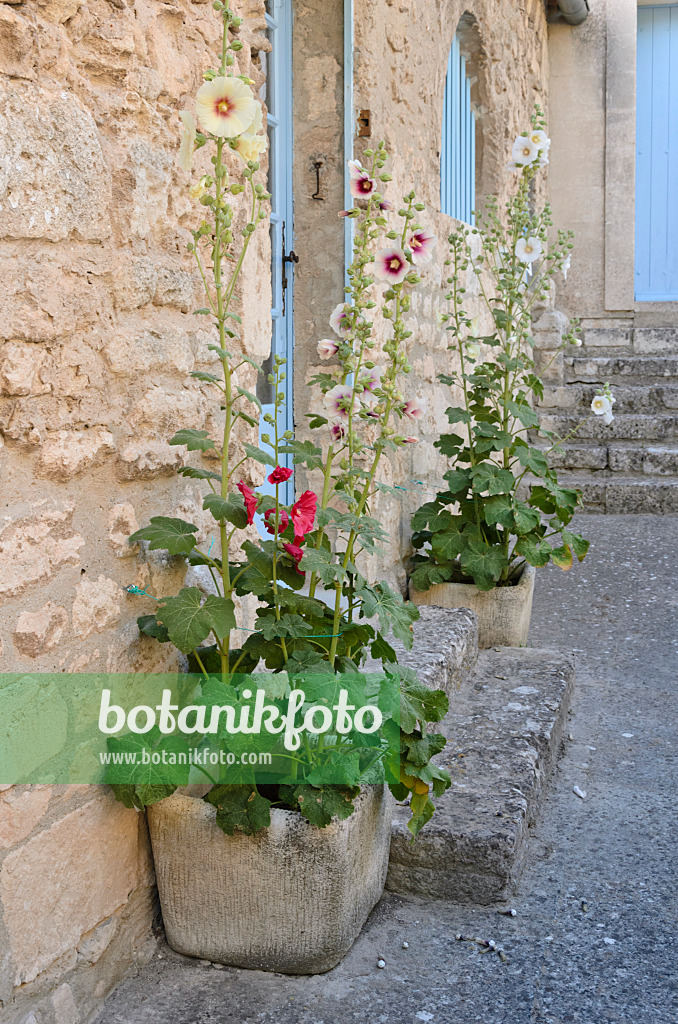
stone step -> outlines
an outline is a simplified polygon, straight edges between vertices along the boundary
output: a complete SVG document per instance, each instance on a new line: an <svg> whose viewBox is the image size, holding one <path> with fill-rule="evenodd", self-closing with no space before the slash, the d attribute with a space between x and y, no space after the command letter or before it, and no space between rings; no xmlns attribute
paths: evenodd
<svg viewBox="0 0 678 1024"><path fill-rule="evenodd" d="M575 356L564 356L565 375L568 382L590 382L601 384L607 381L613 384L617 382L649 384L678 376L678 355L650 356L579 354Z"/></svg>
<svg viewBox="0 0 678 1024"><path fill-rule="evenodd" d="M644 442L617 442L607 445L601 445L594 442L566 443L562 448L550 453L549 462L556 469L570 469L594 472L604 470L609 470L614 473L640 474L642 476L674 476L678 478L678 445L647 446Z"/></svg>
<svg viewBox="0 0 678 1024"><path fill-rule="evenodd" d="M618 327L590 327L584 328L583 337L585 350L594 350L607 349L622 353L628 351L635 355L669 355L678 353L678 330L674 327L648 328Z"/></svg>
<svg viewBox="0 0 678 1024"><path fill-rule="evenodd" d="M614 420L608 426L600 416L593 416L583 423L577 433L577 440L590 439L605 442L616 440L645 440L655 442L678 438L678 412L670 415L616 414L615 410ZM571 413L549 412L540 416L542 429L553 431L560 437L564 437L581 423L582 417Z"/></svg>
<svg viewBox="0 0 678 1024"><path fill-rule="evenodd" d="M678 411L678 380L676 383L626 384L618 384L612 388L615 398L614 411L615 416L624 413L651 413L660 414ZM543 399L539 401L539 408L560 411L576 410L587 416L590 412L590 405L599 387L595 384L570 383L565 385L555 386L545 386Z"/></svg>
<svg viewBox="0 0 678 1024"><path fill-rule="evenodd" d="M678 514L678 477L647 476L643 477L603 471L599 473L591 474L576 473L559 475L559 482L564 486L579 489L582 493L585 511L613 514Z"/></svg>
<svg viewBox="0 0 678 1024"><path fill-rule="evenodd" d="M548 781L558 757L574 685L574 663L572 657L556 651L522 648L499 648L480 652L476 669L458 694L452 696L450 712L441 726L450 741L437 760L451 772L453 785L436 803L436 813L413 843L405 825L410 813L406 807L399 807L393 828L387 888L395 892L486 904L507 898L521 872L526 846L528 825L535 820Z"/></svg>

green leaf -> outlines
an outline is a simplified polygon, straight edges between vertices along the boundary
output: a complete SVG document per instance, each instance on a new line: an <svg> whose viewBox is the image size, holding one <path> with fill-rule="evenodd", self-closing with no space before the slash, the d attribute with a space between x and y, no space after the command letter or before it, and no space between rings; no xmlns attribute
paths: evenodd
<svg viewBox="0 0 678 1024"><path fill-rule="evenodd" d="M415 588L420 591L426 591L433 585L445 582L449 579L452 573L451 566L437 565L431 562L426 562L417 566L411 577L411 581Z"/></svg>
<svg viewBox="0 0 678 1024"><path fill-rule="evenodd" d="M406 826L415 838L423 826L428 822L435 812L435 806L429 798L427 794L421 794L413 793L410 799L410 808L412 815Z"/></svg>
<svg viewBox="0 0 678 1024"><path fill-rule="evenodd" d="M488 525L498 524L510 530L514 526L513 506L511 497L508 495L495 495L484 503L483 512L484 517Z"/></svg>
<svg viewBox="0 0 678 1024"><path fill-rule="evenodd" d="M409 602L405 602L400 594L393 591L386 581L381 581L372 587L365 586L358 592L362 605L362 613L364 617L369 619L377 615L379 619L380 630L385 637L391 629L394 636L401 640L408 650L412 647L413 637L413 622L419 619L419 610Z"/></svg>
<svg viewBox="0 0 678 1024"><path fill-rule="evenodd" d="M217 494L209 494L204 497L203 508L210 511L217 522L228 521L239 529L244 529L247 525L248 518L242 495L238 492L231 492L226 499Z"/></svg>
<svg viewBox="0 0 678 1024"><path fill-rule="evenodd" d="M212 374L202 371L193 371L190 376L201 381L209 383L219 383L219 378Z"/></svg>
<svg viewBox="0 0 678 1024"><path fill-rule="evenodd" d="M510 493L515 483L515 478L509 470L501 468L492 462L483 462L473 468L470 472L474 492L479 494L487 491L489 495L493 495L505 493Z"/></svg>
<svg viewBox="0 0 678 1024"><path fill-rule="evenodd" d="M193 311L193 315L211 315L213 311L208 308L204 307Z"/></svg>
<svg viewBox="0 0 678 1024"><path fill-rule="evenodd" d="M323 468L323 463L322 450L310 440L303 441L289 440L284 446L280 446L279 451L285 454L293 454L293 464L296 465L306 464L310 470Z"/></svg>
<svg viewBox="0 0 678 1024"><path fill-rule="evenodd" d="M174 436L169 440L169 445L185 445L189 451L200 451L217 450L214 442L209 438L208 431L183 428L176 432Z"/></svg>
<svg viewBox="0 0 678 1024"><path fill-rule="evenodd" d="M400 727L402 733L411 734L416 730L418 723L437 722L442 721L449 709L449 698L443 690L432 690L422 684L415 678L408 676L404 679L401 671L401 679Z"/></svg>
<svg viewBox="0 0 678 1024"><path fill-rule="evenodd" d="M129 539L131 543L141 540L149 541L150 550L161 549L167 550L171 555L185 554L191 551L196 543L196 538L192 535L197 532L197 527L180 519L159 516L151 518L149 525L135 532Z"/></svg>
<svg viewBox="0 0 678 1024"><path fill-rule="evenodd" d="M260 364L250 357L244 354L240 354L238 357L240 361L239 366L244 362L247 363L257 370L259 373L263 373L263 369Z"/></svg>
<svg viewBox="0 0 678 1024"><path fill-rule="evenodd" d="M248 457L262 464L275 468L276 462L273 455L263 451L254 445L244 442L243 447Z"/></svg>
<svg viewBox="0 0 678 1024"><path fill-rule="evenodd" d="M446 472L443 477L448 484L450 492L454 495L466 492L470 485L471 477L469 469L454 469Z"/></svg>
<svg viewBox="0 0 678 1024"><path fill-rule="evenodd" d="M347 786L329 785L320 787L308 785L300 785L295 787L281 787L281 797L291 803L297 803L302 815L310 822L318 827L325 827L330 824L332 818L336 817L342 820L350 816L354 809L353 802L361 790L359 786Z"/></svg>
<svg viewBox="0 0 678 1024"><path fill-rule="evenodd" d="M119 738L109 737L107 746L111 752L136 755L136 761L132 764L108 764L104 778L110 784L134 784L139 803L152 803L167 796L176 789L177 785L185 785L188 781L190 768L188 761L189 744L182 735L162 735L156 727L144 735L129 733ZM148 753L157 752L161 754L160 763L154 763L152 757L146 757L147 764L142 762L142 755L144 751ZM162 751L175 756L176 764L162 763ZM177 755L184 755L181 759Z"/></svg>
<svg viewBox="0 0 678 1024"><path fill-rule="evenodd" d="M158 621L166 627L171 641L183 653L191 652L214 630L220 638L236 626L233 601L210 594L203 605L201 591L197 588L183 588L177 596L163 599L158 608Z"/></svg>
<svg viewBox="0 0 678 1024"><path fill-rule="evenodd" d="M380 632L377 632L376 636L370 647L371 654L374 659L392 663L397 662L397 654L391 646L384 638Z"/></svg>
<svg viewBox="0 0 678 1024"><path fill-rule="evenodd" d="M231 353L225 350L219 346L214 344L208 344L208 350L213 351L223 360L232 358Z"/></svg>
<svg viewBox="0 0 678 1024"><path fill-rule="evenodd" d="M561 545L563 546L551 549L551 559L555 565L556 565L564 571L568 571L572 567L573 561L573 554L571 548L566 544Z"/></svg>
<svg viewBox="0 0 678 1024"><path fill-rule="evenodd" d="M440 563L447 563L452 562L457 558L464 547L464 538L457 528L439 533L435 533L431 540L431 546L432 552L436 560Z"/></svg>
<svg viewBox="0 0 678 1024"><path fill-rule="evenodd" d="M216 823L221 830L231 836L237 831L247 835L254 835L257 831L270 826L270 801L258 793L255 787L244 785L217 785L203 798L217 809Z"/></svg>
<svg viewBox="0 0 678 1024"><path fill-rule="evenodd" d="M541 567L546 565L550 559L552 550L550 544L537 533L532 533L519 538L515 548L515 552L526 560L530 564L536 567Z"/></svg>
<svg viewBox="0 0 678 1024"><path fill-rule="evenodd" d="M434 447L439 449L442 455L449 457L453 457L457 455L459 448L465 444L464 439L455 433L443 434L434 442Z"/></svg>
<svg viewBox="0 0 678 1024"><path fill-rule="evenodd" d="M220 482L222 478L219 473L201 468L186 466L187 467L182 467L177 470L178 474L193 479L213 479Z"/></svg>
<svg viewBox="0 0 678 1024"><path fill-rule="evenodd" d="M416 734L403 736L401 744L401 753L405 758L409 766L424 767L437 754L441 752L447 742L445 737L441 734L414 733Z"/></svg>
<svg viewBox="0 0 678 1024"><path fill-rule="evenodd" d="M302 638L314 632L314 627L308 623L300 616L296 614L284 613L278 621L273 614L258 617L255 622L255 628L260 631L266 640L272 640L283 637Z"/></svg>
<svg viewBox="0 0 678 1024"><path fill-rule="evenodd" d="M539 426L539 417L527 403L520 403L510 400L506 402L506 407L513 417L517 418L523 426L530 428Z"/></svg>
<svg viewBox="0 0 678 1024"><path fill-rule="evenodd" d="M514 511L515 528L518 534L523 534L528 533L540 526L541 518L538 512L527 505L523 502L515 502Z"/></svg>
<svg viewBox="0 0 678 1024"><path fill-rule="evenodd" d="M467 423L471 423L471 414L466 410L460 407L450 407L446 409L446 414L449 424L453 425L458 422Z"/></svg>
<svg viewBox="0 0 678 1024"><path fill-rule="evenodd" d="M473 578L474 582L479 589L486 590L493 589L493 584L499 580L504 569L507 565L507 559L501 548L489 545L477 538L469 541L460 558L461 565L465 572Z"/></svg>
<svg viewBox="0 0 678 1024"><path fill-rule="evenodd" d="M543 476L548 470L548 462L543 452L537 448L527 448L519 447L516 453L521 464L531 472L538 476Z"/></svg>
<svg viewBox="0 0 678 1024"><path fill-rule="evenodd" d="M257 396L249 391L241 387L237 387L237 391L238 395L244 397L253 404L261 411L262 408L261 403Z"/></svg>
<svg viewBox="0 0 678 1024"><path fill-rule="evenodd" d="M155 614L151 614L138 617L137 624L140 632L156 639L162 643L169 642L170 638L166 628L158 622Z"/></svg>
<svg viewBox="0 0 678 1024"><path fill-rule="evenodd" d="M562 536L564 543L568 544L580 562L584 559L590 546L590 542L582 537L564 529Z"/></svg>
<svg viewBox="0 0 678 1024"><path fill-rule="evenodd" d="M233 312L229 311L225 311L223 314L224 317L229 318L233 320L239 324L242 324L242 320L240 316Z"/></svg>
<svg viewBox="0 0 678 1024"><path fill-rule="evenodd" d="M304 555L299 564L299 570L315 572L325 585L333 585L335 581L340 581L345 578L346 572L339 563L334 561L333 553L323 548L317 549L307 547L304 551Z"/></svg>
<svg viewBox="0 0 678 1024"><path fill-rule="evenodd" d="M440 511L440 503L437 501L431 501L423 504L417 509L412 518L411 524L414 531L418 531L426 529L431 518L437 516Z"/></svg>

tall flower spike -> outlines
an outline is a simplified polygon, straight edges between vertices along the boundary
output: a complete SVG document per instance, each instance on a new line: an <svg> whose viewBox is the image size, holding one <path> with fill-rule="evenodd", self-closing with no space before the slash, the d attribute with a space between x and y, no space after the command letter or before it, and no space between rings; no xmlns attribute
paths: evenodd
<svg viewBox="0 0 678 1024"><path fill-rule="evenodd" d="M196 112L199 124L204 131L221 138L233 138L245 132L254 122L257 109L257 103L250 88L237 77L218 77L204 83L198 91L196 98Z"/></svg>

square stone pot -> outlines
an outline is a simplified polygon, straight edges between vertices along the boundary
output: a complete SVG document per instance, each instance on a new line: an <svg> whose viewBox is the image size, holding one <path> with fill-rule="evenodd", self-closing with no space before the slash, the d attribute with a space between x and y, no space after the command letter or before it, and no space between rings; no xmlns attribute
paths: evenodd
<svg viewBox="0 0 678 1024"><path fill-rule="evenodd" d="M490 591L481 591L473 583L443 583L434 585L427 591L418 591L410 581L409 590L410 598L415 605L431 605L446 608L464 607L473 610L478 615L478 646L485 649L494 646L506 646L517 647L526 645L529 633L536 569L527 564L516 586L497 587Z"/></svg>
<svg viewBox="0 0 678 1024"><path fill-rule="evenodd" d="M323 830L311 825L298 812L272 808L270 827L252 836L226 836L215 823L216 809L201 799L179 792L147 809L161 907L168 942L176 952L237 967L296 974L314 974L328 971L346 955L383 891L388 864L394 801L387 786L365 787L356 799L353 815L342 821L335 819Z"/></svg>

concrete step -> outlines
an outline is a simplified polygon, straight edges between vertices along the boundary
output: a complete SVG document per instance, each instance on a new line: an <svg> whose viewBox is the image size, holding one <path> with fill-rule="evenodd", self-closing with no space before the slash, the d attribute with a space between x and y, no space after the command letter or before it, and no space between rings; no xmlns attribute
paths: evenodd
<svg viewBox="0 0 678 1024"><path fill-rule="evenodd" d="M558 757L574 685L574 663L572 657L559 652L524 648L499 648L480 652L475 671L452 701L450 713L440 726L450 741L437 760L451 772L453 785L436 803L436 813L413 843L405 825L410 813L406 807L399 807L393 830L387 888L395 892L486 904L508 897L522 869L529 824L535 820L548 781Z"/></svg>
<svg viewBox="0 0 678 1024"><path fill-rule="evenodd" d="M674 383L629 384L625 383L614 386L613 391L615 399L614 412L615 416L624 413L645 413L664 414L678 411L678 380ZM594 384L570 383L566 385L544 387L543 399L538 403L541 409L567 412L571 410L586 416L590 413L590 405L599 387Z"/></svg>
<svg viewBox="0 0 678 1024"><path fill-rule="evenodd" d="M640 513L660 515L678 513L678 475L673 477L663 477L659 475L642 477L607 471L598 473L586 474L579 472L559 475L559 482L564 486L579 489L582 493L585 511L613 514L636 514Z"/></svg>
<svg viewBox="0 0 678 1024"><path fill-rule="evenodd" d="M607 442L618 440L645 440L649 442L657 442L678 438L678 413L662 415L624 414L617 415L616 410L612 424L606 424L601 416L592 416L582 424L577 433L577 440L589 439ZM560 437L564 437L581 423L582 416L571 413L550 412L540 415L542 429L553 431Z"/></svg>
<svg viewBox="0 0 678 1024"><path fill-rule="evenodd" d="M555 468L560 469L586 471L594 474L598 471L609 470L614 473L639 474L643 476L674 476L678 478L678 444L655 446L649 446L643 442L615 442L608 445L603 445L593 442L567 443L549 455L550 464Z"/></svg>
<svg viewBox="0 0 678 1024"><path fill-rule="evenodd" d="M589 382L601 384L607 381L611 383L632 383L649 384L678 376L678 355L649 356L586 354L579 353L575 356L564 356L565 375L568 382Z"/></svg>

